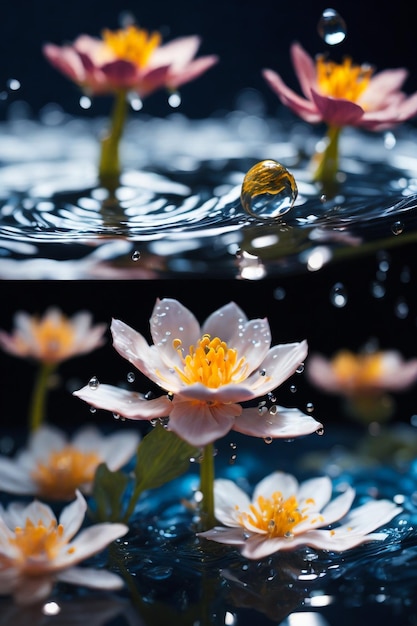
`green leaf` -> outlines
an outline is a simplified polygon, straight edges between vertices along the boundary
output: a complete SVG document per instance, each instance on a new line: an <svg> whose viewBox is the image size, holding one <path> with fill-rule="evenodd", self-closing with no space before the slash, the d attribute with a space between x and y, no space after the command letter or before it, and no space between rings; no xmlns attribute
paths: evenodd
<svg viewBox="0 0 417 626"><path fill-rule="evenodd" d="M137 461L135 469L136 481L136 492L158 487L170 481L179 476L188 469L191 458L199 454L199 450L178 437L177 435L158 424L146 435L138 446Z"/></svg>
<svg viewBox="0 0 417 626"><path fill-rule="evenodd" d="M108 521L115 522L123 519L123 499L124 493L129 481L129 477L121 471L110 471L105 463L98 465L95 476L92 495L96 505L96 509L92 513L93 517L98 521Z"/></svg>

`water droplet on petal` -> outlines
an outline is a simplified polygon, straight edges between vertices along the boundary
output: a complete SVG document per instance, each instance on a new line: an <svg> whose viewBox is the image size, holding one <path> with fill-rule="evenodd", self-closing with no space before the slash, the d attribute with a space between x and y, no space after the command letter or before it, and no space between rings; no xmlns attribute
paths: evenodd
<svg viewBox="0 0 417 626"><path fill-rule="evenodd" d="M258 219L273 219L278 218L286 213L292 208L297 197L298 191L294 177L284 166L273 160L264 160L253 166L247 173L244 178L241 191L241 203L245 211Z"/></svg>
<svg viewBox="0 0 417 626"><path fill-rule="evenodd" d="M320 436L324 435L324 427L320 427L316 430L316 434Z"/></svg>
<svg viewBox="0 0 417 626"><path fill-rule="evenodd" d="M273 440L274 439L270 436L268 436L264 438L264 442L267 444L271 444Z"/></svg>
<svg viewBox="0 0 417 626"><path fill-rule="evenodd" d="M100 383L99 382L98 378L95 376L93 376L89 381L88 385L90 389L92 389L94 390L98 388Z"/></svg>
<svg viewBox="0 0 417 626"><path fill-rule="evenodd" d="M323 12L318 22L317 29L320 36L328 45L336 45L340 43L345 39L347 30L345 21L338 12L331 8L327 8Z"/></svg>

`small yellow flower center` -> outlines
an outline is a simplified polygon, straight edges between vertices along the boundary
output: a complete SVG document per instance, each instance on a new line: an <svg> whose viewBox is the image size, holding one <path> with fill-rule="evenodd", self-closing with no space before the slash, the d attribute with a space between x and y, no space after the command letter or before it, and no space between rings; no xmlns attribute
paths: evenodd
<svg viewBox="0 0 417 626"><path fill-rule="evenodd" d="M71 446L67 446L61 450L52 452L49 456L45 463L40 462L35 470L32 474L32 477L38 485L40 494L44 497L48 497L54 499L67 499L73 497L75 490L84 484L92 481L97 467L101 461L99 455L93 452L83 452Z"/></svg>
<svg viewBox="0 0 417 626"><path fill-rule="evenodd" d="M14 545L19 550L22 562L29 559L41 559L52 560L56 557L62 546L66 544L66 539L63 538L64 529L62 525L56 523L53 519L49 526L45 526L40 519L36 525L32 520L27 519L24 527L15 527L15 536L9 539L10 544Z"/></svg>
<svg viewBox="0 0 417 626"><path fill-rule="evenodd" d="M362 94L367 89L374 70L370 66L362 65L354 65L349 57L345 58L341 64L328 60L321 54L316 60L317 81L322 94L335 98L345 99L353 102L357 102Z"/></svg>
<svg viewBox="0 0 417 626"><path fill-rule="evenodd" d="M72 324L65 317L61 316L59 320L52 320L48 318L41 320L32 319L31 324L31 332L36 343L39 349L39 357L42 361L52 363L56 362L65 357L74 340L74 329Z"/></svg>
<svg viewBox="0 0 417 626"><path fill-rule="evenodd" d="M183 365L183 370L175 368L182 381L187 384L201 383L207 387L212 388L216 388L229 383L236 383L240 382L246 378L247 368L247 364L245 364L245 357L238 358L237 350L228 347L226 342L222 341L219 337L212 338L207 334L201 337L195 346L190 346L189 353L184 358L181 351L181 340L177 339L173 340L173 347L180 354Z"/></svg>
<svg viewBox="0 0 417 626"><path fill-rule="evenodd" d="M378 352L371 354L363 354L355 355L348 351L341 351L335 357L332 363L335 374L341 384L346 385L354 390L369 387L380 377L382 369L382 354Z"/></svg>
<svg viewBox="0 0 417 626"><path fill-rule="evenodd" d="M250 504L250 513L241 513L238 518L239 522L246 528L248 524L267 534L270 538L279 537L291 538L293 535L293 528L307 517L299 510L299 506L295 496L291 496L285 500L281 492L273 492L271 498L266 498L259 496L255 504Z"/></svg>
<svg viewBox="0 0 417 626"><path fill-rule="evenodd" d="M140 68L145 67L154 51L161 44L161 37L160 33L156 32L149 34L145 29L140 29L133 25L130 25L125 28L115 31L103 30L102 37L105 43L112 51L117 58L132 62Z"/></svg>

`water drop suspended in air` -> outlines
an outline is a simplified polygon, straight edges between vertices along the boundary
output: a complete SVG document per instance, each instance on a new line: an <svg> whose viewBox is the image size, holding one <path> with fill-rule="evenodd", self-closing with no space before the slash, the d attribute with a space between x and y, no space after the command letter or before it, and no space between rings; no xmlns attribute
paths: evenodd
<svg viewBox="0 0 417 626"><path fill-rule="evenodd" d="M347 302L347 295L344 287L342 283L336 283L333 287L331 291L330 298L332 304L338 308L341 308L345 306Z"/></svg>
<svg viewBox="0 0 417 626"><path fill-rule="evenodd" d="M129 383L133 383L135 380L135 373L133 372L129 372L127 375L127 380Z"/></svg>
<svg viewBox="0 0 417 626"><path fill-rule="evenodd" d="M317 29L320 36L328 45L336 45L342 42L346 36L346 24L344 20L337 11L331 8L327 8L323 12L318 22Z"/></svg>
<svg viewBox="0 0 417 626"><path fill-rule="evenodd" d="M400 221L396 221L392 226L391 230L394 235L398 235L403 233L404 227L403 223Z"/></svg>
<svg viewBox="0 0 417 626"><path fill-rule="evenodd" d="M92 104L92 100L87 96L84 95L80 97L79 102L80 107L85 110L91 108Z"/></svg>
<svg viewBox="0 0 417 626"><path fill-rule="evenodd" d="M253 166L247 173L244 178L241 191L241 203L246 212L259 219L273 219L278 218L286 213L292 208L297 197L298 191L294 177L284 166L273 160L264 160Z"/></svg>
<svg viewBox="0 0 417 626"><path fill-rule="evenodd" d="M173 108L177 108L180 106L181 102L181 97L179 93L178 92L174 92L169 95L168 100L168 104Z"/></svg>
<svg viewBox="0 0 417 626"><path fill-rule="evenodd" d="M133 261L138 261L140 259L141 255L140 251L136 250L132 253L131 257Z"/></svg>

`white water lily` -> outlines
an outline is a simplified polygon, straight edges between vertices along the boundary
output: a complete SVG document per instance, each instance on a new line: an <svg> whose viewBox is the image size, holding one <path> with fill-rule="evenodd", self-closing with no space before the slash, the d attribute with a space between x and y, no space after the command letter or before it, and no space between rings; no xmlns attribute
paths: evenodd
<svg viewBox="0 0 417 626"><path fill-rule="evenodd" d="M338 552L351 549L365 542L386 539L387 533L373 531L384 525L403 510L388 500L371 500L350 511L355 495L354 489L349 487L341 494L332 499L332 483L328 477L312 478L299 484L293 475L277 471L267 476L256 486L252 499L230 479L219 479L214 482L215 516L225 526L218 526L197 535L220 543L236 546L246 558L261 559L281 550L291 550L303 546Z"/></svg>
<svg viewBox="0 0 417 626"><path fill-rule="evenodd" d="M168 394L149 400L143 395L103 384L93 388L88 385L73 394L97 408L103 408L133 420L150 420L169 416L168 428L192 445L201 447L211 443L233 430L256 437L291 438L321 430L323 425L294 408L289 409L278 406L269 411L264 407L243 407L240 403L261 397L277 388L295 372L307 355L307 341L271 346L271 332L267 318L248 320L244 312L232 301L210 315L201 327L191 311L175 299L163 299L156 302L150 321L150 329L154 345L149 345L143 336L121 321L114 319L111 325L114 346L119 353Z"/></svg>
<svg viewBox="0 0 417 626"><path fill-rule="evenodd" d="M105 523L93 525L78 532L84 521L87 504L81 493L77 491L75 500L64 508L58 521L50 506L36 500L27 505L21 502L12 502L6 510L0 505L0 595L12 595L17 604L28 605L42 601L48 597L57 581L100 589L117 589L123 587L123 581L119 576L109 571L85 567L77 567L79 563L104 550L108 545L128 532L127 525L116 523Z"/></svg>
<svg viewBox="0 0 417 626"><path fill-rule="evenodd" d="M44 498L58 500L66 500L73 499L77 488L85 494L90 494L96 469L100 463L105 463L112 472L119 469L129 462L135 453L141 437L136 431L126 430L104 436L97 427L90 425L82 427L70 437L58 428L47 425L42 425L30 435L27 448L21 450L12 458L0 455L0 490L18 495L34 495Z"/></svg>

